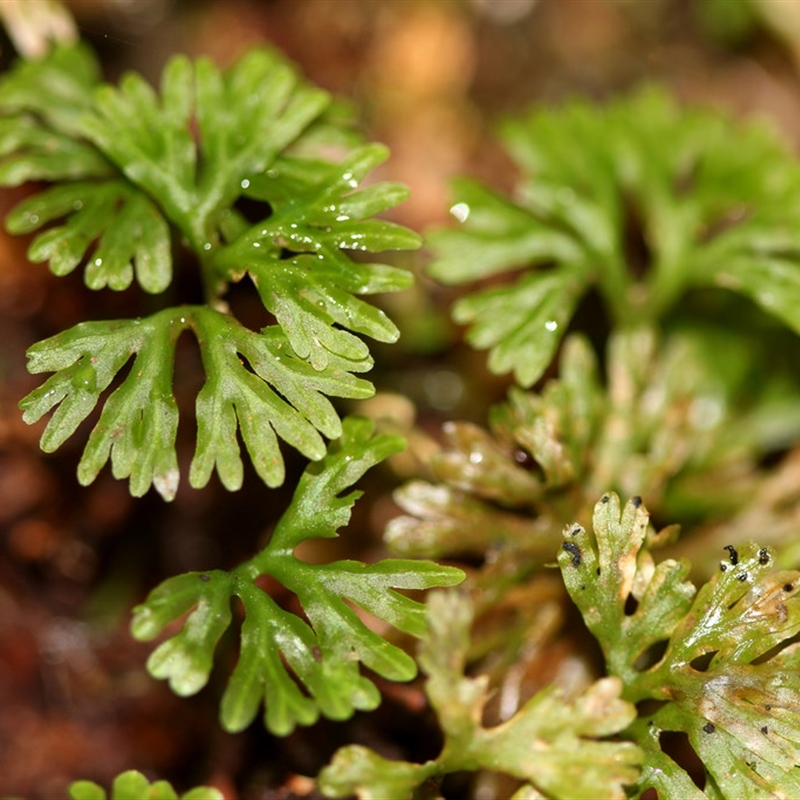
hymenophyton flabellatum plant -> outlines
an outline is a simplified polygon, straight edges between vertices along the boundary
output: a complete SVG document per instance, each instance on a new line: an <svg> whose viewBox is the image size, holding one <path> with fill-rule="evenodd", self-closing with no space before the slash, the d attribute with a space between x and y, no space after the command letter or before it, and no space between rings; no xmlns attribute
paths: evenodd
<svg viewBox="0 0 800 800"><path fill-rule="evenodd" d="M252 51L223 73L207 59L174 58L165 66L159 93L133 72L114 87L103 82L93 53L81 44L56 46L41 60L21 61L0 82L0 183L11 186L36 180L37 189L11 211L5 223L12 232L33 234L28 255L61 276L82 268L89 289L125 290L135 281L143 291L162 297L173 281L175 252L187 251L200 275L205 303L162 306L145 318L85 321L29 348L29 371L54 373L20 403L30 423L53 411L40 442L45 452L57 449L99 405L103 407L91 430L77 471L80 482L88 485L110 458L114 476L130 480L130 492L139 497L152 486L168 501L178 490L179 474L175 444L180 413L171 387L177 340L185 331L195 335L206 376L196 402L197 438L188 483L202 488L215 470L228 490L239 489L243 478L239 435L259 476L271 488L285 481L279 440L297 449L312 462L296 487L294 498L262 552L230 572L212 570L173 577L155 589L134 614L133 635L147 641L187 614L179 631L155 648L147 667L182 696L196 693L207 683L216 644L232 620L231 601L236 597L244 609L240 656L220 705L222 725L233 732L248 726L265 702L265 725L281 735L325 715L339 720L379 704L380 694L360 664L391 680L408 680L417 673L414 658L367 627L353 605L411 635L425 633L424 606L397 591L452 585L463 578L459 569L416 561L305 563L293 550L307 539L336 536L359 493L350 489L368 468L404 447L398 436L375 435L368 419L342 419L329 398L366 398L375 390L361 375L373 362L361 335L392 343L399 331L384 313L361 297L408 287L412 275L403 269L348 255L418 247L419 237L402 226L373 217L404 199L407 190L389 182L360 186L369 171L388 156L384 146L359 143L349 120L326 93L307 84L283 58L268 50ZM231 283L249 280L275 323L254 331L237 320L224 300ZM298 594L303 616L283 610L256 582L267 574ZM252 223L236 206L246 198Z"/></svg>
<svg viewBox="0 0 800 800"><path fill-rule="evenodd" d="M325 456L325 439L341 435L341 420L328 397L364 398L374 393L371 384L356 376L372 368L368 347L356 333L391 343L399 334L393 322L361 296L407 288L411 274L387 264L356 262L347 253L418 247L419 237L403 227L371 217L403 200L406 190L392 183L358 189L361 180L388 155L383 146L347 144L349 127L340 121L328 95L300 80L292 68L269 50L251 52L223 73L208 60L176 57L164 68L159 96L138 74L127 74L116 87L102 83L95 58L84 46L57 47L46 59L21 63L3 79L1 89L0 182L9 186L32 180L53 182L18 205L5 222L13 233L35 233L28 256L61 276L82 267L89 288L124 290L135 280L146 293L163 293L173 281L173 250L184 247L196 259L206 303L165 307L145 318L86 322L30 348L30 371L56 373L22 401L26 421L34 422L55 408L40 442L46 451L56 450L91 412L120 370L134 357L130 372L106 401L77 468L80 482L89 484L110 457L115 477L129 479L132 493L140 496L153 484L166 500L174 497L179 479L175 442L179 415L171 387L176 340L186 330L196 336L207 378L196 400L197 442L188 482L204 487L215 468L228 489L239 488L242 478L237 429L261 478L271 487L283 483L284 471L278 441L283 440L314 461ZM242 326L225 306L225 293L231 283L251 280L275 324L256 332ZM235 205L243 197L260 209L261 219L251 224ZM322 158L326 147L342 145L342 157L333 161Z"/></svg>
<svg viewBox="0 0 800 800"><path fill-rule="evenodd" d="M52 375L20 403L28 423L52 412L40 443L55 451L98 409L77 471L88 485L107 463L138 497L152 486L168 501L179 487L176 434L181 416L172 385L177 339L186 332L196 337L206 378L196 400L197 435L188 483L202 488L215 470L228 490L243 481L239 436L265 485L284 482L281 441L311 460L264 549L231 571L209 569L168 578L134 610L133 635L146 641L171 631L153 652L147 667L184 696L207 684L218 641L232 622L233 599L244 609L239 656L221 700L221 722L228 731L242 730L260 713L273 734L376 707L381 694L362 666L390 680L410 680L420 665L444 737L441 753L424 764L393 761L360 746L342 748L319 777L327 796L436 796L451 772L503 773L516 781L515 798L610 797L790 797L800 793L796 595L800 574L773 566L794 553L788 535L797 503L778 491L762 456L798 441L800 390L789 361L774 358L800 328L800 167L773 136L758 126L738 128L718 113L682 111L660 92L647 91L601 110L582 102L510 121L504 136L523 174L515 197L506 198L472 180L458 182L452 211L462 227L433 234L433 276L449 284L490 283L460 298L453 311L474 347L488 349L490 370L513 373L518 384L491 416L491 432L469 423L451 423L428 476L398 491L406 515L390 524L386 540L403 555L472 558L466 592L433 594L427 606L401 592L457 585L465 573L424 560L306 562L294 552L306 540L336 536L359 493L351 488L367 470L404 446L363 418L342 419L329 398L368 398L371 355L362 337L392 343L399 331L383 312L361 298L409 286L409 272L350 254L418 247L417 234L375 217L406 197L398 184L361 184L387 153L357 140L345 111L271 51L257 49L223 72L206 59L173 58L165 68L158 92L133 73L108 86L86 46L64 43L37 60L20 61L0 82L0 184L37 184L5 221L11 232L32 235L28 257L62 276L80 268L90 290L139 288L153 296L153 312L133 319L85 321L30 348L29 370ZM566 629L570 608L583 616L587 641L579 683L555 680L529 693L505 691L517 660ZM670 522L686 522L701 545L713 539L708 530L732 531L725 550L702 560L710 579L698 591L679 552L657 560L659 547L682 547L674 525L655 533L639 495ZM272 323L255 331L238 320L225 300L232 284L249 280ZM771 546L742 543L748 509L770 497L776 505L763 517L777 525ZM172 304L176 264L189 260L198 273L204 302ZM515 597L544 599L497 634L479 623ZM422 641L418 659L365 623L357 608ZM702 776L663 746L663 734L684 733L702 761ZM115 781L113 796L134 787L171 798L172 787L129 771ZM303 615L282 608L258 583L267 575L295 593ZM607 316L598 329L580 323L593 291ZM73 797L104 797L100 786L78 782ZM494 682L501 687L501 713L489 710ZM635 498L622 509L614 490Z"/></svg>

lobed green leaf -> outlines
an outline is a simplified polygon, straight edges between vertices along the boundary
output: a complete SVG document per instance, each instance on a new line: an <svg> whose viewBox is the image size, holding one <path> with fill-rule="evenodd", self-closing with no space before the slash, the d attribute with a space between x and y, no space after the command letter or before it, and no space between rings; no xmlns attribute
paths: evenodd
<svg viewBox="0 0 800 800"><path fill-rule="evenodd" d="M207 380L197 397L197 447L190 471L190 483L197 488L206 484L215 466L225 487L236 490L241 485L243 470L236 433L238 428L259 475L269 486L279 485L283 479L283 460L278 443L278 436L310 458L319 459L326 454L322 435L335 439L342 433L340 418L326 396L365 398L373 393L372 385L352 374L369 368L371 361L353 362L334 357L321 372L297 357L279 327L257 333L244 328L229 316L205 307L183 306L164 310L142 320L84 323L34 346L28 351L30 372L56 371L47 381L21 401L25 422L34 423L53 408L57 408L41 437L41 447L50 453L62 445L91 413L114 378L133 356L132 368L108 398L88 440L78 468L78 478L84 485L92 482L110 457L115 478L130 478L131 493L139 497L152 485L169 501L175 496L179 479L175 446L179 414L171 388L175 344L181 332L191 327L197 335Z"/></svg>
<svg viewBox="0 0 800 800"><path fill-rule="evenodd" d="M47 128L42 122L28 115L0 118L0 186L19 186L29 181L59 181L106 177L113 174L113 170L105 158L93 147L69 134Z"/></svg>
<svg viewBox="0 0 800 800"><path fill-rule="evenodd" d="M46 128L73 138L80 132L80 118L91 106L93 89L100 83L100 67L97 59L88 46L79 43L72 45L59 45L51 49L47 56L41 59L19 60L0 82L0 113L9 117L28 115L32 118L41 120Z"/></svg>
<svg viewBox="0 0 800 800"><path fill-rule="evenodd" d="M360 363L338 359L319 372L297 356L286 338L278 328L267 329L259 334L246 329L227 316L211 310L197 309L194 318L207 378L197 398L198 444L191 468L190 483L197 488L206 484L215 465L225 486L237 490L242 482L242 466L236 436L237 425L257 471L268 486L279 485L283 480L283 460L278 447L278 436L312 459L318 460L325 454L325 447L320 433L335 439L342 433L339 416L325 395L355 398L369 397L374 393L371 384L353 376L352 372L367 370L372 362Z"/></svg>
<svg viewBox="0 0 800 800"><path fill-rule="evenodd" d="M266 169L280 152L301 135L305 128L323 112L330 99L323 91L306 86L283 60L270 51L256 50L246 55L222 75L209 59L200 59L193 65L185 56L171 59L162 76L161 101L153 89L133 72L125 76L117 89L107 86L96 92L94 111L82 119L82 131L132 182L159 201L167 217L184 233L198 252L216 241L216 230L222 210L229 208L241 193L243 179ZM193 141L188 122L193 115L199 129L198 144Z"/></svg>
<svg viewBox="0 0 800 800"><path fill-rule="evenodd" d="M57 371L45 383L20 401L26 423L35 422L54 407L58 406L41 436L41 446L47 453L57 449L89 415L117 373L135 355L132 370L109 397L88 441L78 468L79 479L84 485L92 482L110 455L115 477L131 479L131 492L137 496L144 494L152 482L165 499L172 499L177 488L178 472L174 444L179 414L171 391L171 377L175 342L182 328L175 326L171 308L147 319L81 323L69 330L34 345L28 352L30 372Z"/></svg>
<svg viewBox="0 0 800 800"><path fill-rule="evenodd" d="M355 295L398 290L408 286L412 277L406 271L385 265L353 263L345 254L346 250L376 251L419 247L419 237L394 223L368 219L369 214L390 207L406 195L396 184L381 184L353 192L368 172L387 157L386 148L376 144L356 149L337 164L283 157L268 171L247 181L246 195L269 204L271 216L246 231L214 257L215 268L228 274L248 270L267 309L274 314L285 331L296 353L318 369L324 369L332 355L358 361L368 357L367 347L349 331L387 342L395 342L400 332L382 311L358 299Z"/></svg>
<svg viewBox="0 0 800 800"><path fill-rule="evenodd" d="M147 663L153 676L169 679L174 691L188 695L207 683L216 644L231 620L230 601L237 596L245 611L239 659L221 701L221 722L227 730L240 731L252 722L263 702L265 725L275 734L286 735L297 725L311 725L321 714L333 719L346 719L356 711L376 708L381 696L371 679L361 674L360 663L390 680L409 680L417 673L413 658L369 628L354 610L352 603L400 630L419 636L425 634L424 606L397 591L453 585L463 579L462 571L425 562L385 561L370 565L343 560L321 565L307 564L293 555L297 545L310 538L336 536L339 528L348 522L357 491L343 495L370 467L402 448L402 440L388 435L374 436L369 420L345 419L341 439L332 445L323 460L306 468L292 500L262 552L230 573L192 573L167 580L136 608L131 632L139 639L153 639L170 622L190 612L181 631L160 644ZM305 619L280 607L255 581L268 574L296 594Z"/></svg>
<svg viewBox="0 0 800 800"><path fill-rule="evenodd" d="M75 182L50 188L18 204L6 219L6 226L13 233L29 233L56 219L66 217L65 223L48 229L33 239L27 255L34 262L48 261L52 272L57 275L66 275L82 262L86 261L85 282L89 288L123 290L131 284L135 272L139 284L150 293L162 292L171 282L170 232L162 216L146 196L133 190L123 181L108 181L103 183ZM96 248L89 256L89 251L96 242Z"/></svg>
<svg viewBox="0 0 800 800"><path fill-rule="evenodd" d="M458 300L453 310L454 321L461 323L473 323L467 335L468 342L480 349L492 348L488 365L496 374L513 370L517 381L527 387L538 379L552 360L567 324L586 286L585 271L564 269L560 273L543 275L535 274L526 275L510 287L495 288Z"/></svg>

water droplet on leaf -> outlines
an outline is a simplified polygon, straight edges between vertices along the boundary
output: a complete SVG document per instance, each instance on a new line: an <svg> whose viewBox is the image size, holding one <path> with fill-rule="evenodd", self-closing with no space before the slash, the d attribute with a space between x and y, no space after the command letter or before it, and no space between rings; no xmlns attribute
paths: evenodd
<svg viewBox="0 0 800 800"><path fill-rule="evenodd" d="M461 223L465 222L469 216L471 210L468 204L460 202L453 205L450 209L450 213Z"/></svg>

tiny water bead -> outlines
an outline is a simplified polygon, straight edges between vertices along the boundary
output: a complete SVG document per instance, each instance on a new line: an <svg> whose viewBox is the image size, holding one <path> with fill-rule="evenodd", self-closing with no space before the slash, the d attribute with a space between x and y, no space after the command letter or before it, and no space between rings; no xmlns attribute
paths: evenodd
<svg viewBox="0 0 800 800"><path fill-rule="evenodd" d="M451 215L456 218L459 222L464 223L468 218L471 210L468 204L463 202L460 202L453 205L449 210Z"/></svg>

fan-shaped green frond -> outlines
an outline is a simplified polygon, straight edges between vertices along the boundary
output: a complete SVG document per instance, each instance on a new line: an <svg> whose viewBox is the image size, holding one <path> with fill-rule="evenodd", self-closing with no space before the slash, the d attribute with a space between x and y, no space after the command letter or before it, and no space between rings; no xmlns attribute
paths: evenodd
<svg viewBox="0 0 800 800"><path fill-rule="evenodd" d="M58 448L89 415L116 375L135 354L134 363L126 378L110 396L90 437L78 468L79 480L90 484L111 454L114 475L119 478L131 478L131 493L138 496L144 494L152 482L167 499L173 497L179 480L174 444L178 421L178 412L172 393L171 383L174 346L182 327L174 324L168 311L144 320L95 322L85 322L35 345L28 351L30 372L55 371L54 375L20 402L25 421L32 423L57 406L42 435L41 446L48 453Z"/></svg>
<svg viewBox="0 0 800 800"><path fill-rule="evenodd" d="M283 439L312 459L322 458L326 450L320 434L333 438L341 434L341 421L326 396L361 398L372 395L372 384L351 374L369 369L372 361L352 362L334 358L324 370L316 370L297 356L277 326L258 333L246 329L230 317L207 307L183 306L164 310L144 319L84 323L35 345L28 351L30 372L56 372L19 403L29 424L56 408L43 433L40 446L49 453L59 447L91 413L116 376L135 355L129 372L109 396L91 433L78 468L79 480L91 484L110 456L115 478L130 478L131 493L139 497L153 484L165 499L173 499L179 480L175 443L179 414L171 388L176 339L185 329L195 331L206 371L206 381L197 398L197 446L189 480L195 488L206 484L215 465L224 484L231 489L240 488L243 472L236 433L238 429L260 476L271 486L283 481L283 462L277 439Z"/></svg>
<svg viewBox="0 0 800 800"><path fill-rule="evenodd" d="M118 88L100 84L95 62L83 47L60 47L39 63L22 62L0 81L0 180L8 185L30 180L93 180L72 186L65 185L27 201L8 220L14 232L29 232L63 217L65 223L38 236L31 250L32 260L48 260L59 275L86 260L88 286L126 289L134 274L147 291L162 291L172 278L168 228L174 225L203 263L219 242L221 225L251 177L265 171L283 150L294 146L323 117L330 100L327 93L307 85L283 59L269 51L252 51L223 74L207 58L192 62L183 56L172 59L164 70L159 94L134 72L123 77ZM154 231L137 237L136 258L125 250L124 241L131 231ZM113 262L100 270L95 269L98 258ZM99 239L99 254L86 252ZM384 246L393 247L386 230Z"/></svg>
<svg viewBox="0 0 800 800"><path fill-rule="evenodd" d="M466 336L476 347L490 349L490 368L497 372L514 371L518 381L528 387L543 374L582 295L593 285L598 288L616 325L636 325L664 314L692 286L718 286L743 294L796 331L800 331L800 240L795 223L800 206L800 167L769 129L737 125L711 111L682 111L660 91L648 90L599 109L579 100L555 110L538 110L505 123L502 137L523 174L513 198L505 198L472 181L456 182L453 215L462 223L459 229L438 231L430 236L436 255L429 272L444 283L461 284L492 276L508 276L506 281L475 292L455 305L455 319L471 325Z"/></svg>
<svg viewBox="0 0 800 800"><path fill-rule="evenodd" d="M800 572L774 570L771 550L749 543L737 549L730 545L717 573L698 591L686 579L690 565L669 559L655 563L650 551L658 539L648 528L648 514L637 497L621 509L617 495L605 495L594 509L593 538L579 525L567 527L559 562L567 589L603 650L609 672L623 680L625 698L637 704L649 699L663 703L629 729L648 754L653 754L638 786L642 792L650 786L668 794L691 783L681 767L658 750L659 735L667 730L684 732L706 768L706 790L700 797L792 797L800 793L800 775L796 754L800 739L800 719L795 702L799 688L800 649L793 639L800 630Z"/></svg>
<svg viewBox="0 0 800 800"><path fill-rule="evenodd" d="M110 455L116 476L131 478L131 489L141 495L153 481L167 498L177 487L174 447L177 414L170 386L175 335L189 326L198 334L207 380L197 399L198 443L190 474L191 485L203 486L216 466L224 485L237 489L242 479L237 427L260 475L270 487L283 482L279 438L314 460L325 455L323 436L337 438L342 426L327 396L362 398L372 394L371 385L352 376L371 367L370 351L359 335L391 343L399 331L383 312L358 297L408 287L411 273L386 264L353 262L348 250L371 252L418 247L419 237L399 225L371 218L406 198L406 189L392 183L359 186L371 169L387 157L380 145L353 148L347 120L324 92L308 86L284 60L270 51L252 51L223 74L207 59L174 58L164 70L159 93L132 72L116 87L98 84L96 71L81 48L61 48L36 65L20 64L0 85L0 150L9 156L9 168L29 169L25 177L56 177L63 181L30 196L12 211L6 222L14 233L37 233L28 252L33 261L48 261L52 271L63 276L83 264L89 288L126 289L135 278L150 293L162 292L172 279L172 227L195 252L209 305L225 311L222 294L248 272L278 325L257 335L217 311L183 307L164 310L144 321L88 324L39 344L31 350L31 370L60 372L22 402L29 422L63 403L46 430L42 445L54 450L74 431L130 356L138 354L132 371L110 398L81 462L80 480L91 481ZM49 110L39 95L47 97L67 60L77 73L65 89L73 105ZM60 166L50 175L34 171L38 156L27 149L37 138ZM243 194L264 211L264 221L251 226L232 205ZM70 168L75 142L97 162ZM334 145L344 147L338 161L321 161L318 153ZM69 351L75 361L50 367ZM89 391L74 382L87 376Z"/></svg>
<svg viewBox="0 0 800 800"><path fill-rule="evenodd" d="M223 74L206 58L193 63L184 57L173 58L163 72L160 97L137 73L126 74L117 89L107 85L96 91L93 111L82 119L82 132L138 187L157 199L167 217L182 231L200 255L216 243L220 215L242 193L242 179L265 169L283 148L292 143L329 103L328 95L303 83L285 61L267 50L249 53ZM193 119L197 126L197 140L193 137L190 124Z"/></svg>
<svg viewBox="0 0 800 800"><path fill-rule="evenodd" d="M294 549L306 539L336 536L339 528L347 523L358 492L341 495L370 467L403 447L402 440L388 435L372 436L372 425L365 420L346 419L341 439L332 445L325 459L307 469L265 550L230 573L215 571L177 576L158 586L135 612L132 630L137 639L150 640L159 634L168 623L190 612L181 630L158 646L147 662L153 676L167 679L178 694L192 695L208 682L215 645L231 622L231 597L237 597L244 607L240 656L222 699L221 720L227 730L241 730L253 721L263 701L267 728L284 735L298 725L312 724L320 714L336 719L348 718L355 710L375 708L381 699L377 688L358 668L361 663L390 680L409 680L416 672L414 660L368 627L356 614L351 603L415 637L425 633L424 606L396 591L454 585L464 577L459 570L426 562L387 560L370 565L349 561L310 565L294 556ZM297 595L306 619L282 608L254 581L269 574Z"/></svg>

